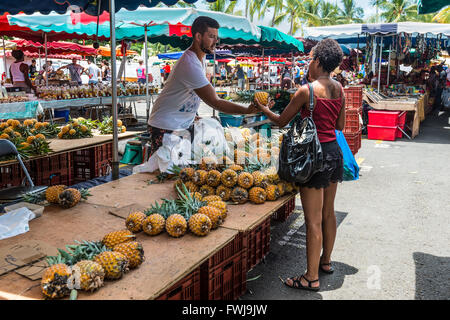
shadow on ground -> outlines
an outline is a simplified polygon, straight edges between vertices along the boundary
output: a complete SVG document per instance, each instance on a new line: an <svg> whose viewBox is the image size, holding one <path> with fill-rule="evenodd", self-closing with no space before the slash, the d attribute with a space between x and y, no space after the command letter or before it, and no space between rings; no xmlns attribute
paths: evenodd
<svg viewBox="0 0 450 320"><path fill-rule="evenodd" d="M450 110L445 108L445 111L435 111L426 116L425 120L421 122L418 136L411 140L404 138L401 140L404 141L414 143L425 143L446 144L450 144Z"/></svg>
<svg viewBox="0 0 450 320"><path fill-rule="evenodd" d="M450 278L449 274L450 268L450 257L440 257L420 252L416 252L413 254L416 270L416 285L415 300L450 300Z"/></svg>
<svg viewBox="0 0 450 320"><path fill-rule="evenodd" d="M322 296L320 292L339 289L344 284L345 276L357 273L358 269L339 261L333 261L335 272L331 275L320 273L321 291L317 292L312 292L290 288L283 284L280 278L284 279L291 276L300 275L306 270L306 228L304 222L303 213L300 206L297 210L291 215L287 221L281 222L272 221L271 228L271 234L270 251L261 263L248 272L247 293L240 298L244 300L321 300ZM336 212L338 228L348 214L345 212Z"/></svg>

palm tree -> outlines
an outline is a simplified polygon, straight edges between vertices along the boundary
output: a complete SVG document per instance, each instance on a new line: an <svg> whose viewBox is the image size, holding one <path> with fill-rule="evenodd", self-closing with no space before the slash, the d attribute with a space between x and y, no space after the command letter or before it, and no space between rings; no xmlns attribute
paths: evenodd
<svg viewBox="0 0 450 320"><path fill-rule="evenodd" d="M320 11L319 15L320 17L321 25L333 25L340 24L342 20L342 18L340 15L340 10L338 6L329 2L325 1L320 3Z"/></svg>
<svg viewBox="0 0 450 320"><path fill-rule="evenodd" d="M417 4L415 4L410 0L373 0L372 5L378 5L382 11L380 17L386 22L397 22L412 21L416 21L420 20L417 13Z"/></svg>
<svg viewBox="0 0 450 320"><path fill-rule="evenodd" d="M253 0L255 1L251 1L247 18L249 18L251 22L253 22L255 14L256 16L257 14L260 19L260 13L263 12L263 8L265 5L266 0Z"/></svg>
<svg viewBox="0 0 450 320"><path fill-rule="evenodd" d="M440 11L432 18L432 22L445 23L450 23L450 6L444 8Z"/></svg>
<svg viewBox="0 0 450 320"><path fill-rule="evenodd" d="M348 23L346 24L355 23L362 23L363 21L362 19L364 15L364 11L362 7L357 7L355 1L353 0L341 0L343 6L343 10L340 10L340 23ZM376 0L374 1L378 1L380 0Z"/></svg>
<svg viewBox="0 0 450 320"><path fill-rule="evenodd" d="M297 0L286 0L281 8L283 12L278 14L275 19L274 25L278 25L287 19L290 24L289 34L294 35L298 29L301 29L303 23L309 26L317 25L320 18L316 13L316 9L311 6L311 3L317 3L319 0L307 0L302 2Z"/></svg>
<svg viewBox="0 0 450 320"><path fill-rule="evenodd" d="M208 5L210 10L213 11L223 12L224 13L239 16L243 16L243 14L242 10L235 11L235 6L236 8L237 1L223 0L217 0L216 2L210 3Z"/></svg>
<svg viewBox="0 0 450 320"><path fill-rule="evenodd" d="M284 4L284 0L266 0L264 4L259 12L258 18L262 18L269 10L269 9L273 10L273 14L271 23L271 27L273 27L276 25L275 22L276 19L282 9Z"/></svg>

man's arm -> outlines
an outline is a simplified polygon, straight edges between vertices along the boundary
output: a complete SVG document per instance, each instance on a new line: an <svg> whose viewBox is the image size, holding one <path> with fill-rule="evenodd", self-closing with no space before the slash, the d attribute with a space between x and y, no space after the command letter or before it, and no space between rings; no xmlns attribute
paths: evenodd
<svg viewBox="0 0 450 320"><path fill-rule="evenodd" d="M219 111L229 114L248 114L257 112L257 108L252 105L248 107L244 107L240 105L231 102L223 99L220 99L212 86L210 84L198 89L194 89L197 95L209 106Z"/></svg>

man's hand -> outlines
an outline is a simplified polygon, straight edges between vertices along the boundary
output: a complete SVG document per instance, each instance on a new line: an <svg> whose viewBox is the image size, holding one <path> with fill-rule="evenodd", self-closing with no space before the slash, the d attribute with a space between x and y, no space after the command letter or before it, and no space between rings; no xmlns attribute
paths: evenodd
<svg viewBox="0 0 450 320"><path fill-rule="evenodd" d="M267 105L266 106L261 104L256 98L255 101L254 105L256 105L259 110L263 112L266 111L268 111L274 106L275 102L273 100L269 99L269 101Z"/></svg>
<svg viewBox="0 0 450 320"><path fill-rule="evenodd" d="M259 111L258 107L253 103L255 102L252 102L249 106L247 110L247 114L249 114L258 113Z"/></svg>

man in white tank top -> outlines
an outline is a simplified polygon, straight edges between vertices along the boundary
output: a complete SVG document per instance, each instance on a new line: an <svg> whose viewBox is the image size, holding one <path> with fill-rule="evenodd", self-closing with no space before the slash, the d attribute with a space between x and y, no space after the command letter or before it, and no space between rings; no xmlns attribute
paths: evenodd
<svg viewBox="0 0 450 320"><path fill-rule="evenodd" d="M14 86L20 87L24 88L29 93L34 88L29 77L29 66L24 63L24 53L20 50L12 50L12 56L17 60L11 64L10 69L11 80Z"/></svg>

